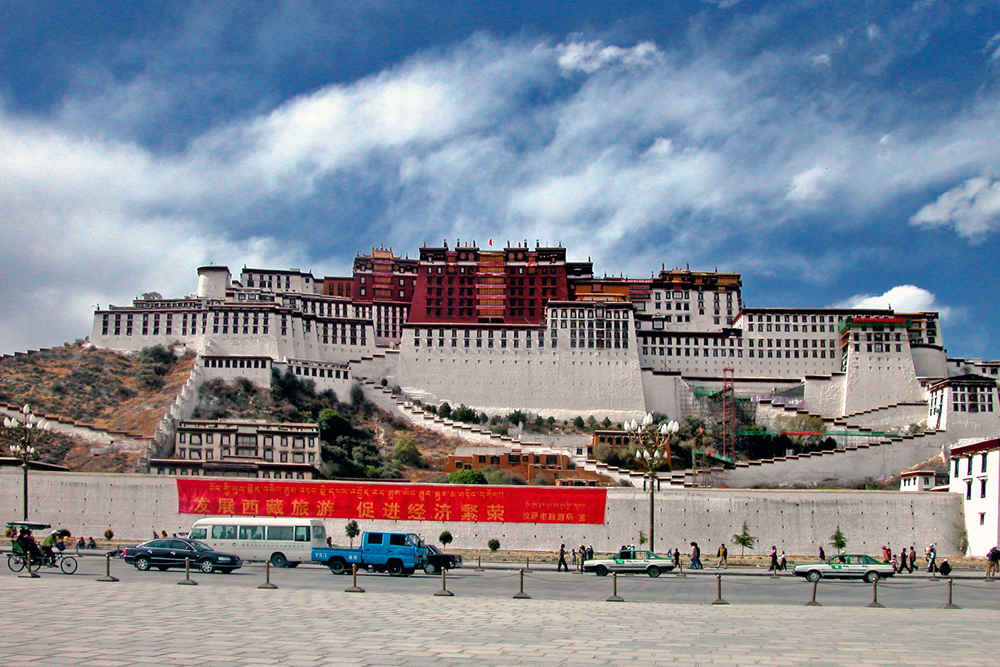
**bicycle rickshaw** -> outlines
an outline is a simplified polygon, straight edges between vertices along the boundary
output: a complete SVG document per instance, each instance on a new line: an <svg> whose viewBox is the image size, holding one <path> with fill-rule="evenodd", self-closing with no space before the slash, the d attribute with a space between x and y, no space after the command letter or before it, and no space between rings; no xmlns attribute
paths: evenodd
<svg viewBox="0 0 1000 667"><path fill-rule="evenodd" d="M51 526L47 524L24 521L11 521L6 524L9 533L13 531L11 539L11 552L7 558L7 563L10 570L16 572L22 571L29 562L28 554L16 538L18 533L25 528L31 531L49 530ZM64 554L60 551L56 550L52 559L33 555L30 559L30 567L32 572L36 571L43 567L59 568L64 574L72 574L76 572L78 565L76 558ZM69 536L69 531L60 530L61 536Z"/></svg>

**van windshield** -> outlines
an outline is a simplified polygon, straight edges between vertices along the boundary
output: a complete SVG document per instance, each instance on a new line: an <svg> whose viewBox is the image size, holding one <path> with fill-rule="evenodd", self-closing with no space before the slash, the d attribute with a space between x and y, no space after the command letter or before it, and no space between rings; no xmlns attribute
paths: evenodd
<svg viewBox="0 0 1000 667"><path fill-rule="evenodd" d="M413 534L408 534L411 544L417 547L423 547L424 545L423 541L419 535Z"/></svg>

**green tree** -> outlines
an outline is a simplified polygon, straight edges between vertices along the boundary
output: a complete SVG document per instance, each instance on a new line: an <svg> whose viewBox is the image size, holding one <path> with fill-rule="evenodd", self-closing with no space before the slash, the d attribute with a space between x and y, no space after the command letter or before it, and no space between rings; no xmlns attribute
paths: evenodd
<svg viewBox="0 0 1000 667"><path fill-rule="evenodd" d="M757 540L757 537L751 535L748 527L748 523L744 520L741 533L732 535L732 538L735 544L741 546L741 556L745 554L745 548L753 548Z"/></svg>
<svg viewBox="0 0 1000 667"><path fill-rule="evenodd" d="M836 548L838 552L842 552L849 542L838 524L835 533L830 536L830 545Z"/></svg>
<svg viewBox="0 0 1000 667"><path fill-rule="evenodd" d="M573 426L578 430L583 430L585 426L585 423L582 417L578 416L573 420Z"/></svg>
<svg viewBox="0 0 1000 667"><path fill-rule="evenodd" d="M448 531L443 531L439 536L439 540L441 544L445 547L453 541L453 535Z"/></svg>
<svg viewBox="0 0 1000 667"><path fill-rule="evenodd" d="M393 458L398 464L418 468L424 467L424 462L421 453L418 448L416 441L412 436L405 434L397 434L392 452Z"/></svg>
<svg viewBox="0 0 1000 667"><path fill-rule="evenodd" d="M444 402L438 407L437 412L438 416L447 419L451 417L452 409L448 402Z"/></svg>
<svg viewBox="0 0 1000 667"><path fill-rule="evenodd" d="M482 472L478 470L463 469L452 472L448 476L448 482L451 484L487 484L486 479Z"/></svg>
<svg viewBox="0 0 1000 667"><path fill-rule="evenodd" d="M606 429L611 428L612 424L611 420L607 417L605 417L603 421L601 423L602 428Z"/></svg>
<svg viewBox="0 0 1000 667"><path fill-rule="evenodd" d="M526 423L526 416L522 410L516 410L506 416L506 421L516 426L522 424Z"/></svg>
<svg viewBox="0 0 1000 667"><path fill-rule="evenodd" d="M495 539L490 539L487 545L491 552L495 554L496 551L500 549L500 544L499 540Z"/></svg>
<svg viewBox="0 0 1000 667"><path fill-rule="evenodd" d="M487 484L492 485L522 485L526 484L526 480L518 474L508 471L489 467L482 469L482 472Z"/></svg>
<svg viewBox="0 0 1000 667"><path fill-rule="evenodd" d="M646 535L645 535L644 531L640 531L639 534L638 545L639 543L640 548L644 545L645 545L648 540Z"/></svg>
<svg viewBox="0 0 1000 667"><path fill-rule="evenodd" d="M353 540L360 534L360 530L357 521L352 519L347 522L345 526L345 534L349 539L351 548L353 548Z"/></svg>

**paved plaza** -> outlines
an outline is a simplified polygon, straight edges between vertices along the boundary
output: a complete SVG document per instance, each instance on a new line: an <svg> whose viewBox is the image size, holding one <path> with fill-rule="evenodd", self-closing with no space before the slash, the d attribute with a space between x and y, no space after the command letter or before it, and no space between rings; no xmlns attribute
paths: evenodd
<svg viewBox="0 0 1000 667"><path fill-rule="evenodd" d="M0 639L3 665L14 666L66 664L84 667L293 665L398 666L504 665L780 665L995 665L1000 641L1000 612L995 610L873 609L862 607L722 606L683 604L591 602L371 593L362 594L285 588L269 590L241 587L188 586L152 581L97 582L93 576L47 576L33 581L11 575L2 577L7 632Z"/></svg>

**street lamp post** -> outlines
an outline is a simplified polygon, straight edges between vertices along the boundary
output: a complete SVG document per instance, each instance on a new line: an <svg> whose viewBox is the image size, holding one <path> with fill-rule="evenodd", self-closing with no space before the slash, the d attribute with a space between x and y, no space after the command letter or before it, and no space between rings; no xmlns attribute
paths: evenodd
<svg viewBox="0 0 1000 667"><path fill-rule="evenodd" d="M23 477L23 520L28 521L28 475L29 463L33 458L36 452L36 447L34 446L45 433L51 430L51 425L47 420L38 418L26 403L21 409L22 419L8 417L4 418L5 437L15 442L9 446L10 453L21 462Z"/></svg>
<svg viewBox="0 0 1000 667"><path fill-rule="evenodd" d="M624 427L635 447L636 459L643 468L648 480L649 489L649 534L650 550L655 552L655 495L658 469L666 464L668 469L672 469L672 461L670 444L672 437L679 431L679 424L675 421L663 422L658 428L651 413L646 413L638 424L634 419L626 423Z"/></svg>

